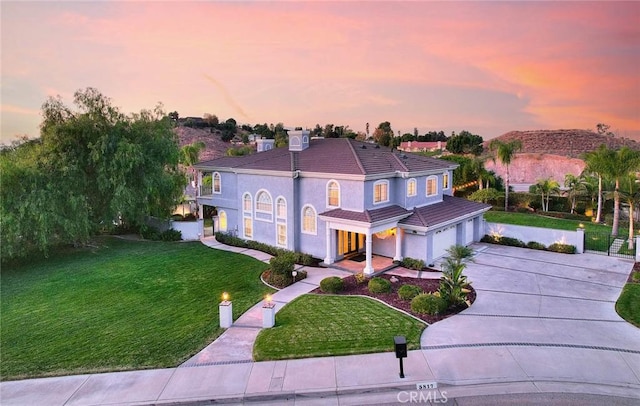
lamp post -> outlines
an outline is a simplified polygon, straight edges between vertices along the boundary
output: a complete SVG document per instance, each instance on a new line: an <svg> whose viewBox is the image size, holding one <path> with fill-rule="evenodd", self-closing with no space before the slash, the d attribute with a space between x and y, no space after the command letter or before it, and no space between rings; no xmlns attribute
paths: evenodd
<svg viewBox="0 0 640 406"><path fill-rule="evenodd" d="M230 328L233 322L232 309L232 303L229 295L227 292L223 292L222 297L222 301L219 305L219 319L221 328Z"/></svg>
<svg viewBox="0 0 640 406"><path fill-rule="evenodd" d="M265 297L265 301L263 307L263 328L272 328L275 324L275 303L273 303L271 294L267 294Z"/></svg>
<svg viewBox="0 0 640 406"><path fill-rule="evenodd" d="M297 271L295 270L293 271L292 272L293 282L295 283L296 281Z"/></svg>

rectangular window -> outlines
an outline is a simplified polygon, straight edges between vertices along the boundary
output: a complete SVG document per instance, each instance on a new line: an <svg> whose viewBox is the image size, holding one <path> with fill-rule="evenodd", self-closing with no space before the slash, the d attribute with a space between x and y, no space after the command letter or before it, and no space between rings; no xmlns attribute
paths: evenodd
<svg viewBox="0 0 640 406"><path fill-rule="evenodd" d="M287 241L287 237L286 232L287 234L287 228L285 224L278 224L277 227L277 244L281 246L286 246Z"/></svg>
<svg viewBox="0 0 640 406"><path fill-rule="evenodd" d="M216 193L220 193L221 191L221 177L219 173L215 173L213 176L213 192Z"/></svg>
<svg viewBox="0 0 640 406"><path fill-rule="evenodd" d="M415 180L416 179L410 179L407 184L407 196L412 197L410 196L415 196L417 193L416 188L417 184Z"/></svg>
<svg viewBox="0 0 640 406"><path fill-rule="evenodd" d="M437 178L433 177L434 178L429 178L427 181L427 189L426 194L427 196L431 196L437 194Z"/></svg>
<svg viewBox="0 0 640 406"><path fill-rule="evenodd" d="M251 238L253 237L252 232L253 232L252 227L252 219L250 218L244 218L244 234L245 238Z"/></svg>
<svg viewBox="0 0 640 406"><path fill-rule="evenodd" d="M388 183L384 182L380 182L382 183L376 183L374 186L374 203L377 203L384 202L388 201Z"/></svg>
<svg viewBox="0 0 640 406"><path fill-rule="evenodd" d="M443 176L443 189L449 189L449 175L448 173L444 173Z"/></svg>

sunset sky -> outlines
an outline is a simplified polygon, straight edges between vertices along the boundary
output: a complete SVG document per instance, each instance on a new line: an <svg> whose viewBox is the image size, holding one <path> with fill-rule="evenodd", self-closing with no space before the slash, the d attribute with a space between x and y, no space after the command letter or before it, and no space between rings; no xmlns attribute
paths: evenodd
<svg viewBox="0 0 640 406"><path fill-rule="evenodd" d="M1 141L7 143L17 135L39 136L40 108L48 96L60 95L67 105L72 105L74 91L94 86L127 113L152 108L160 101L167 112L177 110L181 116L217 115L222 120L233 117L241 124L284 122L285 126L348 125L355 131L364 131L367 121L373 130L380 122L389 121L395 132L458 131L465 129L489 139L512 130L558 129L563 128L594 129L598 122L608 123L619 136L640 139L640 2L249 2L1 2Z"/></svg>

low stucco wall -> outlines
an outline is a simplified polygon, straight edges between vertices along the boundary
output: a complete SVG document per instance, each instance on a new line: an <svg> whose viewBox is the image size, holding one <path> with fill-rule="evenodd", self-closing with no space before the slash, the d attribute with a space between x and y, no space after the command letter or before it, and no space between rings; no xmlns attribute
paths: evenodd
<svg viewBox="0 0 640 406"><path fill-rule="evenodd" d="M584 230L577 231L559 230L553 229L497 223L485 222L485 230L484 234L496 234L507 237L516 238L526 243L534 241L548 246L555 243L567 244L576 246L577 253L582 253L584 246Z"/></svg>
<svg viewBox="0 0 640 406"><path fill-rule="evenodd" d="M199 240L203 233L204 220L201 219L196 221L171 221L171 228L180 231L182 234L182 240Z"/></svg>

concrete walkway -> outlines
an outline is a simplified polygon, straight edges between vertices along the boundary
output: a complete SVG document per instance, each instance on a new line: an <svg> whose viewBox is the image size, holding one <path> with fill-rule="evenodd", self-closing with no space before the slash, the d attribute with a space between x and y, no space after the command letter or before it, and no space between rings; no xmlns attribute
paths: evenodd
<svg viewBox="0 0 640 406"><path fill-rule="evenodd" d="M91 405L192 404L196 402L327 405L403 404L413 396L451 402L458 405L512 404L519 403L640 405L640 330L621 320L612 308L633 262L591 254L569 255L478 244L474 263L468 264L467 273L477 292L477 299L473 306L462 313L428 327L422 337L422 349L410 352L404 364L406 378L398 377L398 364L393 353L386 353L280 361L251 362L249 344L235 343L233 347L224 345L238 339L242 331L255 333L258 316L251 310L209 347L178 368L46 378L0 383L0 404L5 405ZM280 305L307 291L332 270L311 270L308 280L281 291L277 300ZM436 390L416 392L416 383L438 382ZM224 349L237 348L237 354L227 355ZM245 250L245 254L266 255Z"/></svg>

